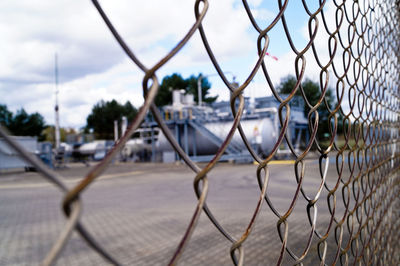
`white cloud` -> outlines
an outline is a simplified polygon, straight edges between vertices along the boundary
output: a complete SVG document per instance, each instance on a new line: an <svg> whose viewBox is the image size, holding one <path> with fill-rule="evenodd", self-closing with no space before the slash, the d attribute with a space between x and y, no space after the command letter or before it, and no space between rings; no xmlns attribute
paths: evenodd
<svg viewBox="0 0 400 266"><path fill-rule="evenodd" d="M92 106L101 99L108 100L115 99L123 103L128 100L138 107L143 102L141 84L144 73L128 59L114 39L90 1L43 0L38 3L27 0L16 1L4 0L0 3L0 50L2 54L0 62L0 86L1 102L6 104L14 111L22 106L29 112L39 112L44 115L47 123L52 124L54 120L54 53L58 52L60 89L60 116L61 126L70 127L83 126ZM195 22L193 1L181 0L154 0L150 1L102 0L100 2L110 19L137 56L147 67L151 67L173 48ZM224 71L233 71L241 82L249 73L255 62L257 34L239 0L220 0L209 2L209 8L203 23L209 42ZM197 31L186 46L161 69L156 73L159 79L174 72L180 72L185 76L202 72L209 75L215 72ZM266 58L273 83L278 84L281 78L290 73L294 74L294 55L292 51L279 56L279 62ZM262 6L266 1L254 0L249 2L255 17L262 25L267 25L274 17L274 13L269 9ZM271 93L261 71L249 88L253 87L254 94L268 95ZM212 80L217 93L223 82ZM299 27L306 25L307 21L299 23ZM225 88L222 94L229 95Z"/></svg>
<svg viewBox="0 0 400 266"><path fill-rule="evenodd" d="M122 102L129 100L138 107L143 101L141 83L143 74L123 53L92 4L87 1L42 1L38 3L30 1L0 1L0 48L2 55L0 62L0 90L3 102L13 111L22 107L31 112L37 111L43 114L48 123L54 123L54 54L58 52L60 91L60 104L61 122L66 126L82 126L93 104L102 99L107 100L116 99ZM126 0L114 1L103 0L101 4L115 26L143 63L149 67L161 59L186 33L195 21L193 2L184 0L176 1L130 1ZM209 40L220 60L225 60L236 53L248 51L252 43L248 37L245 13L234 6L234 0L211 2L204 24ZM204 64L210 67L207 56L197 32L187 46L160 71L159 76L184 69L199 69L195 72L205 71Z"/></svg>

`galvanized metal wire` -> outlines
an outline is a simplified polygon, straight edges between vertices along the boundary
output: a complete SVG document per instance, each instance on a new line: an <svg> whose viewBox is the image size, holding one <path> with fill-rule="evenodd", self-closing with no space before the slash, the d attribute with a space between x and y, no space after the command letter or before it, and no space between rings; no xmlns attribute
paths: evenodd
<svg viewBox="0 0 400 266"><path fill-rule="evenodd" d="M50 170L9 137L4 129L0 129L0 135L48 180L56 185L64 195L63 205L66 221L66 226L44 260L43 265L53 264L64 247L73 231L77 230L90 246L112 264L119 265L118 260L102 248L79 221L82 204L79 198L103 172L143 120L147 112L151 111L160 128L180 157L194 172L194 191L198 200L186 230L172 257L165 263L171 265L177 264L196 228L200 215L204 212L222 235L231 242L230 253L234 265L243 265L245 256L244 244L252 232L264 203L276 217L276 229L280 238L280 253L275 263L281 265L285 256L293 257L293 264L303 264L313 245L316 243L320 266L327 264L327 250L333 251L334 257L328 264L399 265L400 213L400 179L399 175L400 159L399 117L400 111L400 1L389 0L333 1L335 12L326 14L327 1L320 0L311 10L310 1L302 0L302 5L308 17L308 41L304 47L298 47L293 40L286 13L289 0L277 0L279 11L269 25L263 26L258 23L246 0L242 1L249 20L258 34L257 40L258 58L244 82L237 87L232 86L219 63L202 23L212 5L208 0L194 0L194 23L182 40L152 67L148 67L138 58L113 25L97 0L93 0L94 5L115 38L127 55L143 72L143 92L144 102L128 129L115 146L100 163L91 169L80 183L71 189L66 186L56 172ZM157 73L193 36L197 31L200 35L204 46L215 69L231 94L231 108L234 119L229 132L213 158L203 168L193 162L180 146L168 128L153 102L159 88ZM236 238L224 228L206 204L209 184L207 176L213 169L227 148L236 130L239 131L244 143L258 165L254 175L260 187L260 193L252 214L240 237ZM243 94L256 74L260 72L264 74L266 87L279 102L280 133L272 151L264 158L259 157L250 144L240 124L244 110L244 99ZM272 82L269 66L265 59L270 40L270 31L282 23L283 32L295 58L293 64L297 81L288 96L283 97ZM286 210L282 212L277 209L267 192L270 169L269 164L282 143L286 143L295 159L294 169L296 184L294 196ZM299 90L309 110L307 115L310 137L305 148L300 152L294 148L288 135L292 99ZM308 234L303 252L296 252L288 245L290 224L289 220L300 197L307 201L306 210L309 222ZM318 65L321 96L314 105L308 98L303 88L309 57ZM313 147L317 150L321 182L314 192L307 191L303 185L306 178L306 159ZM328 225L323 232L317 229L318 206L321 201L327 201L330 217ZM320 112L324 107L329 111L328 145L319 138ZM335 106L329 106L326 96L330 79L335 82ZM335 182L327 183L329 160L335 160L336 168ZM317 36L322 33L329 35L324 52L317 45ZM338 129L343 126L344 144L338 142ZM334 243L328 241L328 236L334 236ZM321 198L322 192L327 192L326 198ZM338 214L338 208L344 209Z"/></svg>

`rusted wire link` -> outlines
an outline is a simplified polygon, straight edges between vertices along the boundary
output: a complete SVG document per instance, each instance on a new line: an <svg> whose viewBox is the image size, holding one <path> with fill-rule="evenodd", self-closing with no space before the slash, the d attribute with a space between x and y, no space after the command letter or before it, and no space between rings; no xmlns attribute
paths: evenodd
<svg viewBox="0 0 400 266"><path fill-rule="evenodd" d="M193 184L197 202L188 225L171 258L166 259L166 264L176 265L190 241L202 211L206 214L209 220L230 243L230 255L234 265L242 265L246 262L245 243L250 236L262 211L264 201L274 217L279 238L278 255L275 262L278 266L289 260L292 265L301 265L307 262L309 257L315 257L320 265L350 264L381 265L396 265L400 263L398 243L400 228L400 80L400 1L370 0L350 1L342 0L298 1L307 19L307 35L304 46L298 45L287 20L293 15L288 11L295 1L276 0L278 11L268 25L261 25L247 1L242 0L243 8L253 29L258 35L254 42L258 57L252 68L243 70L248 76L240 86L234 87L227 79L207 35L207 30L202 23L213 4L206 0L194 0L194 24L172 50L151 67L142 62L113 25L97 0L92 0L95 7L119 45L131 60L143 73L142 85L144 102L128 129L115 146L98 165L89 170L81 182L72 188L67 187L56 173L48 169L8 136L4 129L0 128L0 135L50 182L54 183L64 194L63 207L66 218L66 224L42 264L49 265L54 263L74 230L78 231L91 247L112 264L119 264L87 231L80 222L81 209L84 204L79 198L104 171L141 123L147 113L151 111L155 120L175 151L194 173ZM231 95L230 102L233 120L229 132L210 161L203 168L193 162L172 134L154 103L159 87L157 72L186 45L198 31L204 47L215 70ZM260 191L247 224L237 238L223 226L206 204L209 185L208 177L228 147L236 132L239 132L245 146L256 163L254 177L258 183ZM269 154L259 155L252 146L241 125L245 104L244 93L257 74L265 76L265 93L273 95L279 103L277 115L280 127L278 136ZM272 177L270 164L283 144L287 146L295 162L293 168L294 194L284 211L279 211L268 191L268 182ZM289 53L295 58L291 66L297 80L288 95L282 95L273 82L271 67L265 59L269 45L276 40L272 38L271 31L280 25L283 29L280 37L291 47ZM309 138L302 149L295 149L289 134L289 124L295 122L291 117L291 103L298 94L306 104ZM307 215L308 225L302 229L307 236L300 251L290 241L295 208L300 200L307 202L303 212ZM308 98L304 85L309 71L314 71L319 77L319 97L315 102ZM311 153L317 154L320 179L311 191L304 184L310 180L309 170ZM320 211L325 205L329 216L327 223L318 224ZM322 132L323 113L327 113L327 132ZM321 36L327 36L322 47ZM332 95L335 102L332 106L329 99ZM325 133L326 139L320 139L321 133ZM317 67L311 70L310 63Z"/></svg>

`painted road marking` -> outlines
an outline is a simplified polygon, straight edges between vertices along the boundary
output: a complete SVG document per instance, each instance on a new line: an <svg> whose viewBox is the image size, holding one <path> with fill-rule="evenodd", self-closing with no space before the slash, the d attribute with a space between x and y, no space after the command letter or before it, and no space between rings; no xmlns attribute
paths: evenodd
<svg viewBox="0 0 400 266"><path fill-rule="evenodd" d="M268 165L291 165L295 163L295 160L273 160L268 163ZM256 161L254 161L253 165L257 165L260 164Z"/></svg>
<svg viewBox="0 0 400 266"><path fill-rule="evenodd" d="M51 186L55 185L49 182L45 183L43 182L39 182L41 183L35 183L15 184L10 184L0 185L0 189L10 189L29 188L39 188ZM131 172L115 174L109 174L100 176L97 180L104 180L114 178L124 177L138 175L144 173L143 171L133 171ZM78 178L80 177L73 177L62 181L67 184L76 183L77 183L83 179L84 177Z"/></svg>

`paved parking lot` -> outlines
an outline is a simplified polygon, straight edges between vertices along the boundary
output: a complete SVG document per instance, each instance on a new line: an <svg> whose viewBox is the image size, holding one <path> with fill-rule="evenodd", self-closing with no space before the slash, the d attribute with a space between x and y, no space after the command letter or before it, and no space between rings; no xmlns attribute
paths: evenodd
<svg viewBox="0 0 400 266"><path fill-rule="evenodd" d="M126 265L166 265L172 256L190 220L197 202L192 185L194 175L186 166L173 164L145 164L126 163L112 165L102 177L93 184L82 196L83 206L82 222L102 245L122 263ZM44 180L36 173L14 172L0 175L0 265L37 265L44 257L57 237L65 221L60 208L62 196L59 190ZM256 179L256 165L220 163L209 175L209 193L207 199L208 205L222 225L237 238L243 234L255 208L260 192ZM232 265L229 251L231 243L221 235L203 213L198 225L180 261L180 265ZM275 265L279 254L281 245L276 226L278 219L269 208L267 204L263 204L261 213L257 220L256 227L244 245L246 265ZM283 213L288 207L295 193L296 183L293 164L289 162L270 165L271 173L267 193L276 208ZM107 261L91 250L75 232L58 260L56 265L107 265ZM300 254L304 248L310 228L307 218L304 198L300 195L294 212L289 221L289 246ZM316 193L320 180L317 162L309 161L307 165L304 187L310 196ZM64 177L64 181L71 186L80 180L88 169L85 165L73 164L64 169L56 170ZM326 199L322 198L318 211L318 220L317 229L326 231L327 214ZM314 246L307 260L319 260ZM286 253L284 262L289 265L292 261Z"/></svg>

